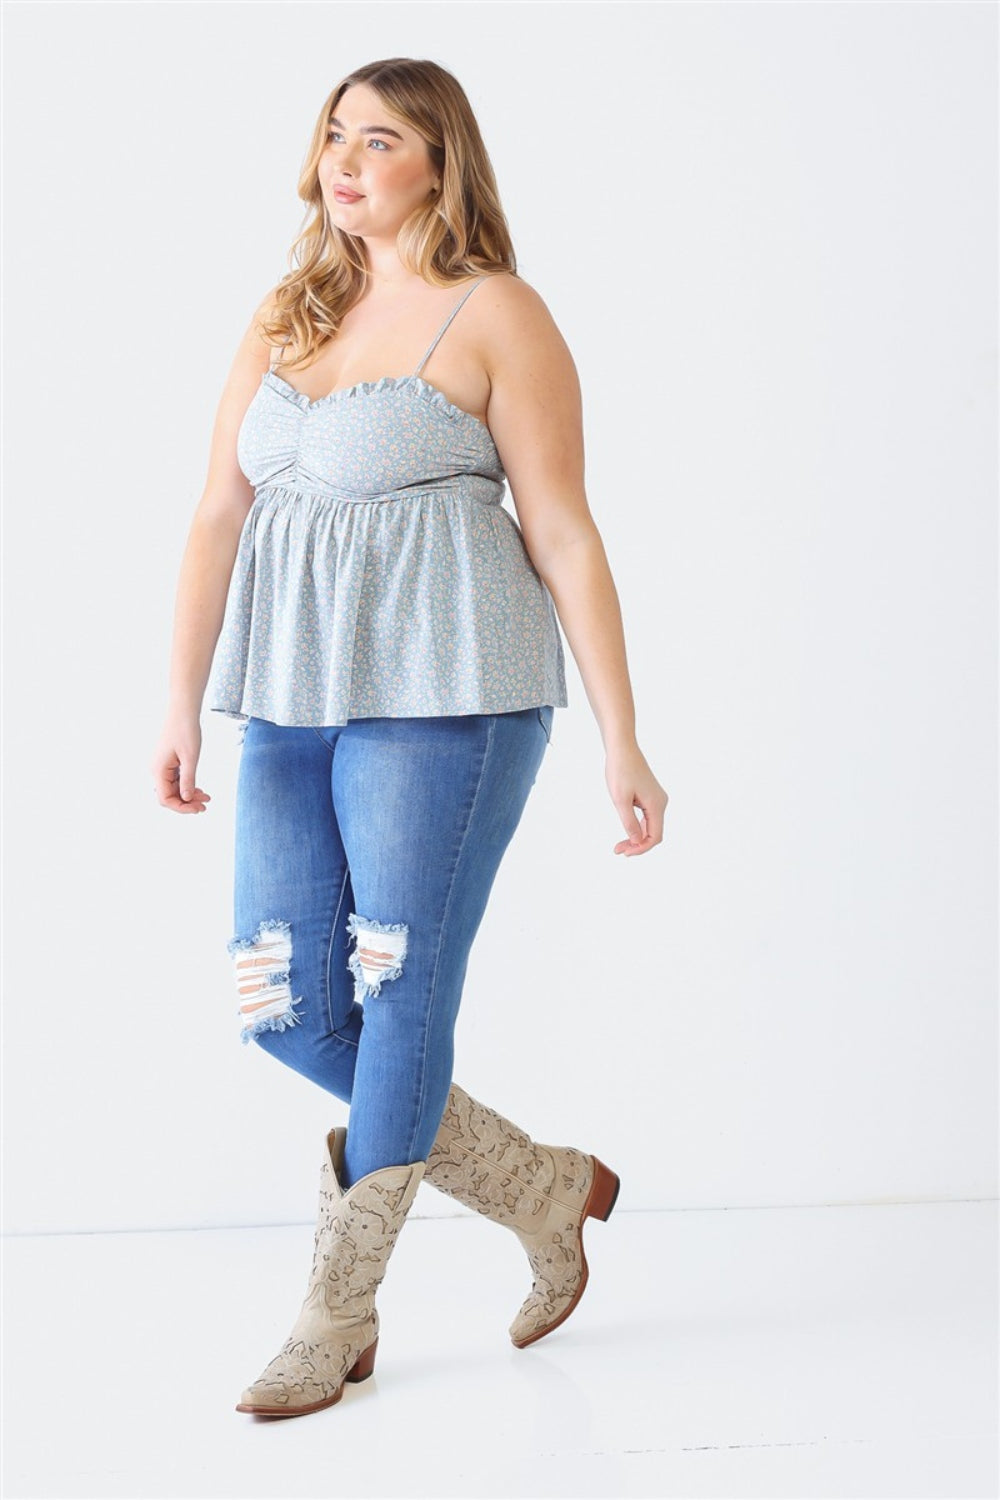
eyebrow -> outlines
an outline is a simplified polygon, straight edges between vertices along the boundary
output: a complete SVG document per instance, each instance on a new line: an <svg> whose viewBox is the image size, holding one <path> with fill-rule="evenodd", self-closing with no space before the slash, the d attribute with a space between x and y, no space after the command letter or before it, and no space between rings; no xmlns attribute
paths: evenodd
<svg viewBox="0 0 1000 1500"><path fill-rule="evenodd" d="M359 133L365 134L376 133L392 136L401 142L405 140L399 132L389 127L377 125L365 125L359 127ZM334 116L329 116L328 125L336 126L341 129L345 129L343 122Z"/></svg>

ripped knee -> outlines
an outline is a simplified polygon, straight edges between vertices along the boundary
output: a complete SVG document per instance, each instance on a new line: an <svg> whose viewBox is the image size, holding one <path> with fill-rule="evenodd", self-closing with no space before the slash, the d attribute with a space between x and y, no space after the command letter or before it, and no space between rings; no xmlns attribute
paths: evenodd
<svg viewBox="0 0 1000 1500"><path fill-rule="evenodd" d="M245 1044L265 1030L282 1030L299 1022L301 1018L294 1012L291 990L289 965L292 953L290 924L280 919L264 920L260 922L252 938L233 938L227 945L227 950L234 959L234 971L243 1025L241 1041Z"/></svg>
<svg viewBox="0 0 1000 1500"><path fill-rule="evenodd" d="M355 998L362 1001L367 995L378 996L382 982L398 978L402 972L402 964L407 952L408 925L404 923L385 924L361 917L352 912L348 918L348 935L357 938L357 947L348 958L348 966L355 977Z"/></svg>

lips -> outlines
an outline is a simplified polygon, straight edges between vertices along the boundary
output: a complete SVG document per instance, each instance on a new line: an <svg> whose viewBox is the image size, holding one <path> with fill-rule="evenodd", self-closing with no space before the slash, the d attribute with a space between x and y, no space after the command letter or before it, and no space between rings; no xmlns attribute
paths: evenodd
<svg viewBox="0 0 1000 1500"><path fill-rule="evenodd" d="M363 195L339 187L334 189L334 197L340 201L351 202L358 201Z"/></svg>

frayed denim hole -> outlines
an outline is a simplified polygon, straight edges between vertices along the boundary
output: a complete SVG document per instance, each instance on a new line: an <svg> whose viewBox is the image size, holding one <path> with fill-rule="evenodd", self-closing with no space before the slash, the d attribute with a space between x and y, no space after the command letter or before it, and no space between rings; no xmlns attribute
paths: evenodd
<svg viewBox="0 0 1000 1500"><path fill-rule="evenodd" d="M290 964L292 951L290 923L281 919L262 919L253 937L234 937L226 946L233 959L235 983L241 1001L239 1012L244 1024L240 1039L245 1043L265 1030L283 1030L300 1022L301 1018L294 1010L294 1004L301 1004L301 997L293 1002L290 985Z"/></svg>
<svg viewBox="0 0 1000 1500"><path fill-rule="evenodd" d="M398 978L402 972L403 961L406 955L409 929L406 923L384 923L362 917L352 911L349 915L347 925L348 935L356 939L356 948L348 957L348 967L355 979L355 997L359 1002L370 996L378 996L383 982Z"/></svg>

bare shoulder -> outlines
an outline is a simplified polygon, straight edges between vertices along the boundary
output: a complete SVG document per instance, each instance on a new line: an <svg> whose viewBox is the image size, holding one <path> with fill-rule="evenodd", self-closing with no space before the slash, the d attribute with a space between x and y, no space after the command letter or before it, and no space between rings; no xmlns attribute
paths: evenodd
<svg viewBox="0 0 1000 1500"><path fill-rule="evenodd" d="M576 371L570 350L546 301L536 288L522 278L508 273L496 273L476 293L482 300L479 310L477 330L481 354L493 386L530 378L533 384L542 386L549 381L559 382L563 387L575 385Z"/></svg>
<svg viewBox="0 0 1000 1500"><path fill-rule="evenodd" d="M583 480L582 398L577 370L569 349L544 298L529 283L509 275L499 275L476 295L488 294L482 312L482 350L491 383L486 419L506 476L525 544L535 566L542 573L568 540L592 529Z"/></svg>
<svg viewBox="0 0 1000 1500"><path fill-rule="evenodd" d="M264 329L273 316L276 306L276 287L271 287L253 310L235 351L222 397L234 402L236 406L245 408L254 389L271 362L274 347L265 340Z"/></svg>
<svg viewBox="0 0 1000 1500"><path fill-rule="evenodd" d="M544 299L535 287L521 277L508 272L499 272L489 276L477 295L483 320L502 338L514 332L554 336L560 336L553 315Z"/></svg>
<svg viewBox="0 0 1000 1500"><path fill-rule="evenodd" d="M263 329L274 317L277 307L278 284L269 288L254 310L247 332L247 338L252 348L259 351L259 358L265 370L270 363L273 347L264 338Z"/></svg>
<svg viewBox="0 0 1000 1500"><path fill-rule="evenodd" d="M544 301L538 291L524 278L508 271L488 273L478 300L482 301L487 294L492 298L497 299L497 305L502 305L512 310L546 309Z"/></svg>

